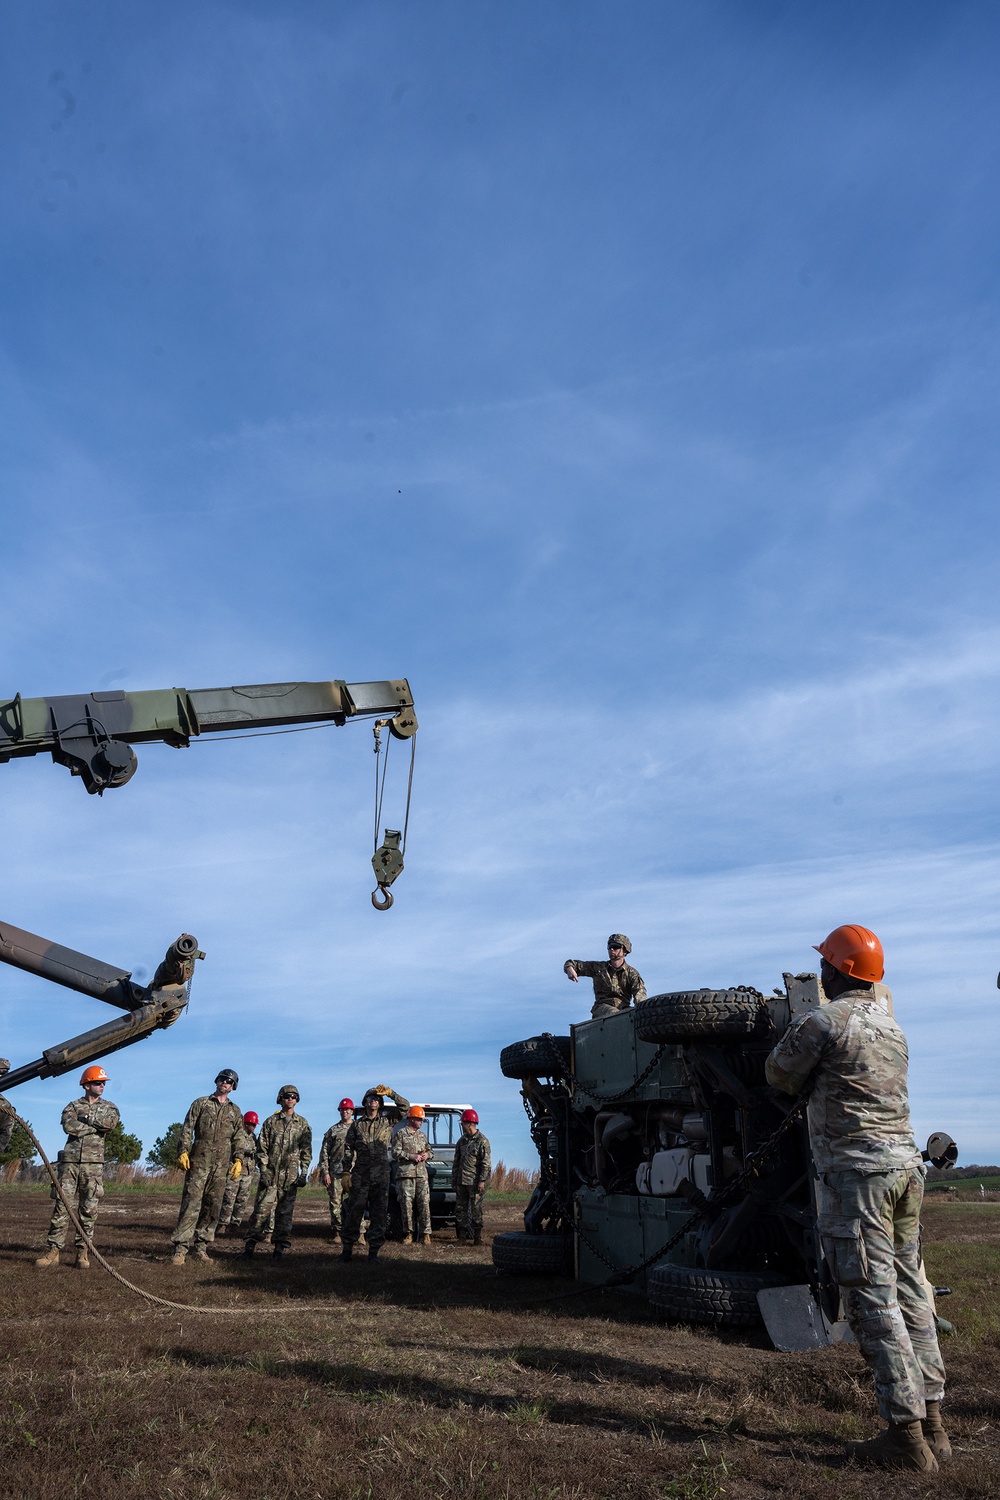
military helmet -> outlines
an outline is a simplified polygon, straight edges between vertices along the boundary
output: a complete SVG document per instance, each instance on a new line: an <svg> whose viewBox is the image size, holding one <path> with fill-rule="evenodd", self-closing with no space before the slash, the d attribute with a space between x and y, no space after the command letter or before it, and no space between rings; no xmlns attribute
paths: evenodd
<svg viewBox="0 0 1000 1500"><path fill-rule="evenodd" d="M377 1087L373 1087L366 1090L362 1100L362 1106L366 1105L370 1098L374 1098L381 1102L381 1096Z"/></svg>
<svg viewBox="0 0 1000 1500"><path fill-rule="evenodd" d="M294 1097L297 1102L300 1101L300 1095L298 1089L293 1085L289 1084L281 1087L278 1092L276 1101L280 1106L286 1097Z"/></svg>
<svg viewBox="0 0 1000 1500"><path fill-rule="evenodd" d="M81 1077L80 1082L81 1086L94 1082L105 1082L109 1079L106 1071L100 1065L94 1065L85 1069Z"/></svg>
<svg viewBox="0 0 1000 1500"><path fill-rule="evenodd" d="M243 1117L243 1122L245 1126L256 1127L259 1123L259 1119L258 1114L254 1111L247 1111Z"/></svg>
<svg viewBox="0 0 1000 1500"><path fill-rule="evenodd" d="M617 946L622 947L626 955L630 954L632 950L632 946L628 937L620 933L612 933L608 939L608 947Z"/></svg>
<svg viewBox="0 0 1000 1500"><path fill-rule="evenodd" d="M234 1090L238 1087L239 1081L239 1077L235 1070L229 1068L225 1068L216 1075L215 1082L217 1084L223 1081L229 1082Z"/></svg>

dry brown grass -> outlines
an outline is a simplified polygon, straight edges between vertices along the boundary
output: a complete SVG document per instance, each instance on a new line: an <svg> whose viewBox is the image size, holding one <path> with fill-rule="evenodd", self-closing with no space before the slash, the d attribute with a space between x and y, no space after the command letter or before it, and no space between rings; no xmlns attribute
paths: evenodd
<svg viewBox="0 0 1000 1500"><path fill-rule="evenodd" d="M959 1457L938 1481L860 1471L841 1460L841 1442L877 1427L869 1380L856 1350L847 1346L813 1355L778 1355L758 1340L662 1326L637 1298L592 1294L543 1307L523 1305L568 1284L496 1278L487 1255L439 1233L430 1252L387 1246L378 1265L336 1263L324 1233L325 1194L305 1194L295 1248L288 1261L237 1262L238 1243L223 1240L213 1264L173 1269L166 1261L177 1193L109 1192L98 1237L125 1275L173 1299L242 1306L246 1317L220 1319L151 1311L97 1270L35 1270L31 1260L43 1243L50 1202L39 1189L6 1188L0 1195L5 1376L0 1404L0 1496L52 1500L92 1493L107 1497L219 1497L223 1500L381 1500L480 1497L484 1500L653 1500L760 1500L773 1496L877 1500L935 1493L947 1497L990 1495L1000 1455L996 1288L1000 1274L1000 1209L990 1204L932 1204L926 1219L931 1276L956 1287L946 1309L961 1331L946 1347L952 1383L947 1410ZM487 1208L489 1231L516 1226L516 1207L496 1200Z"/></svg>

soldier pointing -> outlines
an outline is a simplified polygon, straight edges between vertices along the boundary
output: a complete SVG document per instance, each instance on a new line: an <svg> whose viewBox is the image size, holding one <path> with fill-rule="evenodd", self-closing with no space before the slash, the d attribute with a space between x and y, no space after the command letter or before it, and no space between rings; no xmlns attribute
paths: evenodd
<svg viewBox="0 0 1000 1500"><path fill-rule="evenodd" d="M847 1444L849 1454L861 1462L932 1473L952 1455L941 1417L945 1373L933 1313L920 1272L919 1222L925 1171L911 1128L907 1087L907 1044L901 1029L879 1003L873 987L884 977L883 949L876 935L865 927L839 926L816 948L822 956L821 982L829 1003L794 1020L766 1061L768 1083L793 1095L809 1088L809 1131L816 1171L820 1174L818 1227L825 1255L840 1288L848 1321L873 1375L880 1414L887 1422L886 1431L870 1441Z"/></svg>
<svg viewBox="0 0 1000 1500"><path fill-rule="evenodd" d="M627 1009L634 1003L638 1005L647 999L642 976L626 962L626 956L631 953L632 946L627 936L614 932L608 939L608 958L606 962L569 959L564 965L564 971L572 982L577 982L580 977L592 978L594 990L594 1002L591 1014L592 1018L603 1018Z"/></svg>

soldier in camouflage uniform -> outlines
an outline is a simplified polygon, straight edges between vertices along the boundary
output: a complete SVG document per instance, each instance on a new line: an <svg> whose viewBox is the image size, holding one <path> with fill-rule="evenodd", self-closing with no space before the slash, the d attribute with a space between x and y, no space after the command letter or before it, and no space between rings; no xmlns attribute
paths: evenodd
<svg viewBox="0 0 1000 1500"><path fill-rule="evenodd" d="M12 1137L16 1119L16 1109L4 1096L0 1094L0 1154L6 1151ZM0 1078L10 1070L10 1063L8 1059L0 1058Z"/></svg>
<svg viewBox="0 0 1000 1500"><path fill-rule="evenodd" d="M613 1015L630 1007L633 1003L640 1004L647 999L644 983L639 972L624 961L631 950L631 943L625 935L615 932L608 939L608 961L604 962L569 959L564 965L564 971L572 982L577 982L580 977L592 978L594 988L594 1001L591 1018L600 1018Z"/></svg>
<svg viewBox="0 0 1000 1500"><path fill-rule="evenodd" d="M481 1245L483 1222L483 1202L485 1190L491 1175L491 1154L489 1141L479 1130L479 1117L474 1109L466 1109L461 1116L462 1134L456 1145L452 1168L452 1186L456 1194L456 1235L459 1240L471 1239L474 1245Z"/></svg>
<svg viewBox="0 0 1000 1500"><path fill-rule="evenodd" d="M366 1209L369 1214L368 1241L368 1259L376 1260L386 1237L386 1222L390 1176L389 1152L392 1138L392 1121L380 1111L383 1096L391 1097L402 1114L409 1111L410 1102L387 1086L380 1085L367 1091L363 1100L363 1115L353 1121L345 1137L343 1162L344 1170L351 1174L352 1186L342 1232L343 1240L342 1261L350 1262Z"/></svg>
<svg viewBox="0 0 1000 1500"><path fill-rule="evenodd" d="M343 1159L345 1139L354 1117L353 1101L345 1097L338 1106L340 1121L325 1132L321 1148L318 1165L319 1178L328 1191L331 1223L331 1238L334 1243L341 1238L343 1198L345 1188ZM348 1172L346 1187L349 1192L352 1179Z"/></svg>
<svg viewBox="0 0 1000 1500"><path fill-rule="evenodd" d="M910 1123L907 1086L907 1044L900 1028L879 1002L873 989L885 969L880 942L868 929L850 926L836 929L817 949L823 956L821 979L828 1003L795 1019L767 1059L767 1082L794 1095L809 1087L808 1122L813 1159L820 1178L818 1227L827 1261L841 1289L846 1315L865 1360L873 1370L880 1413L888 1425L884 1433L869 1442L848 1444L850 1454L863 1462L933 1473L952 1454L940 1415L945 1375L931 1306L920 1273L919 1221L925 1171Z"/></svg>
<svg viewBox="0 0 1000 1500"><path fill-rule="evenodd" d="M102 1067L90 1066L82 1074L83 1097L68 1104L62 1113L61 1126L67 1137L67 1144L59 1154L57 1167L60 1189L75 1211L87 1240L75 1229L76 1266L81 1269L89 1269L87 1248L93 1237L99 1203L104 1195L103 1183L105 1136L120 1124L119 1110L112 1102L102 1098L107 1076ZM58 1264L70 1219L67 1210L53 1187L50 1194L56 1201L48 1233L48 1250L35 1264L44 1267Z"/></svg>
<svg viewBox="0 0 1000 1500"><path fill-rule="evenodd" d="M227 1097L238 1085L238 1076L233 1069L223 1069L215 1079L215 1094L194 1099L185 1117L179 1142L178 1163L186 1174L178 1220L172 1237L173 1247L172 1265L183 1265L193 1242L192 1258L203 1261L209 1260L207 1247L214 1239L227 1181L238 1179L242 1172L243 1119L238 1106Z"/></svg>
<svg viewBox="0 0 1000 1500"><path fill-rule="evenodd" d="M306 1186L312 1151L312 1133L308 1121L295 1112L301 1095L294 1085L282 1086L277 1096L278 1110L265 1120L257 1145L257 1161L260 1177L252 1219L245 1239L244 1256L254 1255L257 1243L265 1237L274 1210L273 1257L280 1259L290 1247L293 1216L298 1189Z"/></svg>
<svg viewBox="0 0 1000 1500"><path fill-rule="evenodd" d="M236 1179L227 1180L215 1236L225 1234L236 1235L239 1231L259 1182L259 1172L256 1162L256 1138L254 1131L260 1121L255 1111L249 1111L243 1114L243 1132L239 1147L242 1171Z"/></svg>
<svg viewBox="0 0 1000 1500"><path fill-rule="evenodd" d="M396 1164L396 1190L404 1232L403 1243L410 1244L417 1240L424 1246L431 1246L431 1223L429 1185L426 1163L432 1155L430 1144L422 1128L426 1111L419 1105L412 1105L408 1112L406 1124L392 1138L391 1155Z"/></svg>

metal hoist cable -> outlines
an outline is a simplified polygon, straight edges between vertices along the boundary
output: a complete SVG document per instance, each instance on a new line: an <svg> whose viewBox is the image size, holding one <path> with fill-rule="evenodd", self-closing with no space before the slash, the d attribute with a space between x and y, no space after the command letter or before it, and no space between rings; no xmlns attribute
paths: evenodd
<svg viewBox="0 0 1000 1500"><path fill-rule="evenodd" d="M377 885L371 896L372 905L378 910L388 910L393 904L393 897L388 888L403 870L410 812L415 761L416 733L410 737L411 752L407 786L403 831L384 828L382 845L378 844L379 830L382 826L382 815L391 739L387 742L383 760L381 741L382 729L392 722L386 718L374 722L375 787L373 849L372 863Z"/></svg>

